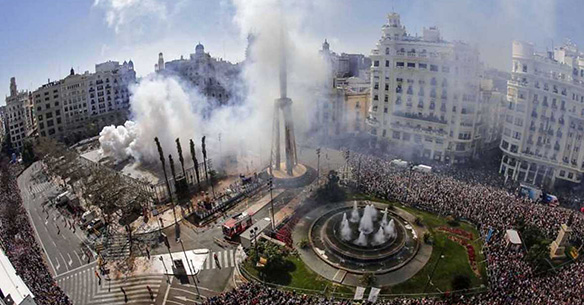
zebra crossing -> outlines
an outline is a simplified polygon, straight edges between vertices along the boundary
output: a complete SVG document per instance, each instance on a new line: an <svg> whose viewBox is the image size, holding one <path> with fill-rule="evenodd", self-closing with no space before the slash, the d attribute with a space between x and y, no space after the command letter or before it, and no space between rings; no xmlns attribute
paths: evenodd
<svg viewBox="0 0 584 305"><path fill-rule="evenodd" d="M160 288L165 278L163 274L151 275L142 275L129 278L108 280L101 275L101 285L95 271L94 264L89 268L85 268L74 273L64 275L56 279L57 283L70 298L73 304L80 305L94 305L109 304L113 305L126 304L124 297L124 291L128 299L127 303L138 304L154 304ZM152 290L153 296L152 300L147 286Z"/></svg>
<svg viewBox="0 0 584 305"><path fill-rule="evenodd" d="M236 249L230 249L222 251L214 252L209 252L206 258L205 262L202 266L201 270L208 270L219 269L219 266L217 266L214 256L216 253L217 259L221 268L221 269L226 268L232 268L236 266L236 260L237 262L236 253Z"/></svg>

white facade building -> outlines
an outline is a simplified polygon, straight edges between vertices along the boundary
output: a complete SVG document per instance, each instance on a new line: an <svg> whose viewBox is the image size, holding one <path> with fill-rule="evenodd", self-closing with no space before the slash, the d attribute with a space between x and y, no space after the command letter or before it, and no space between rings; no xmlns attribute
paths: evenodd
<svg viewBox="0 0 584 305"><path fill-rule="evenodd" d="M95 65L95 73L76 74L72 68L69 75L61 80L48 83L42 86L33 93L34 106L38 129L38 134L43 137L51 137L61 141L73 143L85 138L98 134L104 126L123 124L129 115L129 95L128 87L135 82L135 73L132 61L121 64L115 60Z"/></svg>
<svg viewBox="0 0 584 305"><path fill-rule="evenodd" d="M504 154L501 161L500 172L510 179L550 188L560 181L566 182L581 183L584 170L584 54L578 51L575 45L569 43L546 54L536 54L532 44L514 41L512 49L513 64L512 69L512 77L508 84L507 98L509 102L509 109L506 115L501 147Z"/></svg>
<svg viewBox="0 0 584 305"><path fill-rule="evenodd" d="M159 61L155 66L155 70L160 73L164 73L172 75L177 75L188 81L194 86L198 88L200 92L208 98L218 101L221 105L227 103L231 97L235 94L237 89L235 86L240 83L237 79L239 75L240 69L239 65L220 59L213 58L209 53L205 53L203 45L199 43L195 48L195 53L191 54L187 60L181 56L181 59L164 62L162 53L159 54Z"/></svg>
<svg viewBox="0 0 584 305"><path fill-rule="evenodd" d="M24 139L33 132L34 126L34 120L31 97L28 91L18 91L16 81L13 76L10 81L10 95L6 99L6 107L5 120L6 134L10 139L13 148L18 151L22 149Z"/></svg>
<svg viewBox="0 0 584 305"><path fill-rule="evenodd" d="M385 141L413 158L420 158L458 163L463 162L476 155L480 135L479 76L480 72L479 55L477 50L462 42L447 42L441 39L439 30L434 27L424 29L421 37L409 35L401 24L399 15L391 12L388 16L388 23L382 27L382 36L371 54L371 99L367 122L369 134L375 139L374 143L381 144Z"/></svg>

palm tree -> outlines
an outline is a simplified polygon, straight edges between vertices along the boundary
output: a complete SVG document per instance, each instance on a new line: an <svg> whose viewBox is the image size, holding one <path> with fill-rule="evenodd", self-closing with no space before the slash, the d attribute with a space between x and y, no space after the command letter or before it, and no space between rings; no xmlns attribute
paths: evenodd
<svg viewBox="0 0 584 305"><path fill-rule="evenodd" d="M169 160L171 171L172 177L175 182L176 185L176 175L174 163L173 159L171 154L169 154Z"/></svg>
<svg viewBox="0 0 584 305"><path fill-rule="evenodd" d="M204 166L205 170L205 174L207 185L210 185L212 190L213 198L215 198L215 196L213 182L209 180L208 172L207 167L207 156L206 151L205 140L206 136L203 136L202 139L202 147Z"/></svg>
<svg viewBox="0 0 584 305"><path fill-rule="evenodd" d="M194 167L197 181L198 188L200 189L200 179L199 172L198 161L196 157L195 145L192 139L190 139L190 146L191 156L194 163Z"/></svg>
<svg viewBox="0 0 584 305"><path fill-rule="evenodd" d="M179 138L177 138L176 141L178 154L181 165L183 176L187 177L186 176L186 174L184 166L184 160L182 152L182 149Z"/></svg>
<svg viewBox="0 0 584 305"><path fill-rule="evenodd" d="M174 202L172 197L172 193L167 175L165 164L164 154L158 138L156 136L154 140L155 140L159 154L161 163L162 165L164 176L168 191L171 204L172 204L173 214L175 222L175 227L177 223L176 215L174 207Z"/></svg>
<svg viewBox="0 0 584 305"><path fill-rule="evenodd" d="M203 136L202 139L202 147L203 159L205 174L205 176L207 184L210 182L208 176L207 165L206 158L207 160L206 149L205 140L206 136Z"/></svg>

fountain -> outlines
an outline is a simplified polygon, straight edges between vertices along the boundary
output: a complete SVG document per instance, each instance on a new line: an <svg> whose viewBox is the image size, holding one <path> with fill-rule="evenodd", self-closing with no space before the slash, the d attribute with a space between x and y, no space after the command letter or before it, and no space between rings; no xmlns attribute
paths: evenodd
<svg viewBox="0 0 584 305"><path fill-rule="evenodd" d="M341 224L341 236L344 241L350 241L352 238L352 231L349 225L349 222L347 218L347 214L345 213L344 212L343 217Z"/></svg>
<svg viewBox="0 0 584 305"><path fill-rule="evenodd" d="M394 270L406 263L417 253L417 241L413 236L411 229L405 228L411 226L405 219L398 214L391 211L379 209L370 202L359 206L359 202L350 202L347 206L331 210L324 210L311 226L309 235L311 244L321 259L330 264L341 267L356 273L362 273L367 271L382 273Z"/></svg>
<svg viewBox="0 0 584 305"><path fill-rule="evenodd" d="M357 203L357 201L355 201L353 207L353 211L352 209L350 221L353 223L355 223L359 222L359 213Z"/></svg>
<svg viewBox="0 0 584 305"><path fill-rule="evenodd" d="M389 236L391 238L395 236L396 234L395 226L395 222L392 218L388 225L384 226L385 234Z"/></svg>

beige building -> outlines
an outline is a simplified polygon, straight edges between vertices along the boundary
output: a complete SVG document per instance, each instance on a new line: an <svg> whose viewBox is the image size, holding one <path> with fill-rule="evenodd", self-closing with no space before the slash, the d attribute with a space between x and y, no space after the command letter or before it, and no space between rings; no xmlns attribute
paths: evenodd
<svg viewBox="0 0 584 305"><path fill-rule="evenodd" d="M6 136L9 137L13 148L18 151L22 149L24 139L33 133L35 126L31 97L29 91L18 91L16 81L13 76L10 81L10 95L6 99L6 109L5 118Z"/></svg>
<svg viewBox="0 0 584 305"><path fill-rule="evenodd" d="M476 156L480 135L481 122L479 118L479 82L480 68L478 50L462 42L448 42L443 40L438 29L434 27L424 28L422 36L412 36L407 33L397 13L390 13L388 17L388 21L382 28L382 35L371 55L371 93L369 113L367 121L369 134L377 145L388 143L395 149L415 159L426 159L458 163L464 162Z"/></svg>
<svg viewBox="0 0 584 305"><path fill-rule="evenodd" d="M584 170L584 53L580 52L574 44L569 43L546 54L537 54L532 44L515 41L512 46L512 55L513 61L511 79L508 83L507 98L510 106L505 117L505 123L500 147L503 152L500 171L506 178L552 189L559 182L581 183Z"/></svg>
<svg viewBox="0 0 584 305"><path fill-rule="evenodd" d="M88 137L97 135L104 126L123 124L129 115L130 107L129 99L130 95L128 87L135 82L135 74L132 61L121 64L115 61L109 61L96 65L96 73L75 74L73 68L68 76L61 80L47 83L36 90L33 94L35 113L38 124L38 135L45 137L51 137L67 143L73 143Z"/></svg>

